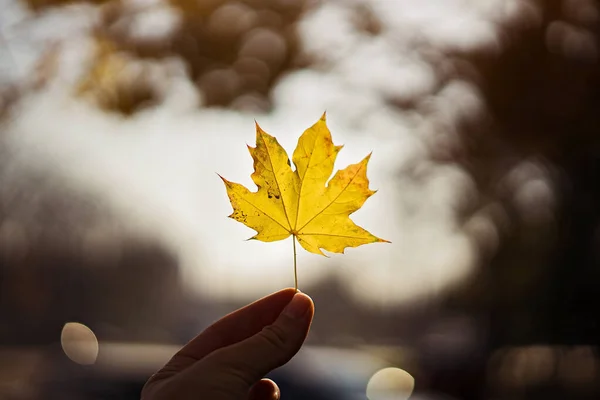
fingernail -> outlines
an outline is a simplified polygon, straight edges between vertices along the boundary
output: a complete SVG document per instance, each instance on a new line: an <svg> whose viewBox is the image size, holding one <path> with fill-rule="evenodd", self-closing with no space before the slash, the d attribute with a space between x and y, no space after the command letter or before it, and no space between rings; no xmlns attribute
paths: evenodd
<svg viewBox="0 0 600 400"><path fill-rule="evenodd" d="M296 293L288 305L284 308L283 314L292 318L297 319L301 318L305 315L309 308L311 303L309 298L305 295L300 293Z"/></svg>

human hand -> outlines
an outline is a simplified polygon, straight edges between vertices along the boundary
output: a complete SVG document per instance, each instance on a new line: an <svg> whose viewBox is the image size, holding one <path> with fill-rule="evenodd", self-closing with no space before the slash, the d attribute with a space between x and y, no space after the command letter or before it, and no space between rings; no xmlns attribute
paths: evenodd
<svg viewBox="0 0 600 400"><path fill-rule="evenodd" d="M262 378L270 371L286 363L298 352L308 333L314 313L314 304L308 296L293 289L284 289L261 299L222 318L197 336L172 357L170 361L147 381L142 391L141 400L278 400L280 396L279 389L273 381Z"/></svg>

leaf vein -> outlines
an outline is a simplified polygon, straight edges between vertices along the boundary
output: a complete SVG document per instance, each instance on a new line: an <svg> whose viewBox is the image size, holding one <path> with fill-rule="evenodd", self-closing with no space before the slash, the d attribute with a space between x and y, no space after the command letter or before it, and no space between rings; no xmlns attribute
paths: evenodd
<svg viewBox="0 0 600 400"><path fill-rule="evenodd" d="M278 221L260 208L248 200L242 197L240 197L240 199L246 202L255 208L266 216L272 220L281 227L288 232L290 231Z"/></svg>
<svg viewBox="0 0 600 400"><path fill-rule="evenodd" d="M321 210L317 213L299 229L297 231L299 232L304 228L318 216L322 214L325 210L335 203L338 198L342 195L354 180L363 167L362 165L361 165L353 176L348 182L347 184L334 199Z"/></svg>
<svg viewBox="0 0 600 400"><path fill-rule="evenodd" d="M306 168L303 175L300 179L300 187L298 193L297 209L296 214L296 219L294 225L294 230L297 225L300 212L300 205L302 193L303 188L306 175L307 174L310 167L310 164L312 159L315 152L315 149L317 138L315 135L315 140L313 143L312 147L312 152L310 153ZM306 154L306 148L305 150L304 148L305 152Z"/></svg>
<svg viewBox="0 0 600 400"><path fill-rule="evenodd" d="M343 235L339 234L316 233L299 233L298 236L319 236L338 237L346 238L359 239L364 239L364 237L360 236Z"/></svg>
<svg viewBox="0 0 600 400"><path fill-rule="evenodd" d="M279 184L279 182L277 178L277 175L273 172L275 182L277 186L277 188L280 194L280 198L279 200L281 201L285 216L289 226L288 228L283 227L280 223L280 225L289 232L291 232L291 223L288 215L283 197L283 193ZM271 155L269 151L269 148L262 134L261 135L261 139L263 140L263 144L265 145L266 152L268 156L269 162L271 166L271 171L274 171L273 161Z"/></svg>

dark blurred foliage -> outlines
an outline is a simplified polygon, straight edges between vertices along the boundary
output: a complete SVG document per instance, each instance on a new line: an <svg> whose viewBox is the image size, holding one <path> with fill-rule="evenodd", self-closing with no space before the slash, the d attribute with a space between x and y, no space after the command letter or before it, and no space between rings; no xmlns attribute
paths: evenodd
<svg viewBox="0 0 600 400"><path fill-rule="evenodd" d="M519 21L502 29L504 49L499 53L493 51L474 54L453 54L449 55L464 68L455 70L465 79L475 82L481 90L487 109L487 113L474 122L467 120L460 130L470 145L469 152L449 161L462 163L475 178L484 197L503 200L498 183L500 173L517 160L534 159L551 170L558 192L557 208L553 217L541 224L530 224L506 201L502 203L511 220L511 227L497 252L481 270L447 299L447 306L474 315L489 315L489 353L499 348L540 344L598 347L600 339L600 318L597 293L600 286L600 260L598 256L598 243L600 200L600 66L599 62L600 24L598 3L592 1L556 0L531 3L540 7L541 15L530 23ZM586 382L562 380L551 358L552 371L537 385L508 385L495 393L497 398L590 399L600 396L597 373L591 375ZM482 372L486 367L487 357L482 357L474 375L454 373L441 374L437 385L461 399L479 399L486 390ZM587 359L598 360L597 348L581 357L580 365L584 365ZM514 357L508 364L518 383L519 365Z"/></svg>
<svg viewBox="0 0 600 400"><path fill-rule="evenodd" d="M270 91L281 75L307 63L300 57L296 25L307 5L306 1L243 0L239 1L213 0L208 1L170 0L170 4L180 18L175 32L163 37L139 37L131 32L133 19L157 6L149 4L137 9L119 0L102 1L101 23L97 28L98 49L94 66L80 88L82 93L91 92L103 109L129 115L160 100L144 71L133 80L119 78L126 66L126 62L119 62L118 58L124 55L136 60L163 60L171 57L182 58L191 79L202 92L204 106L228 107L243 111L260 112L270 110ZM28 2L32 8L39 10L63 4L62 1Z"/></svg>
<svg viewBox="0 0 600 400"><path fill-rule="evenodd" d="M497 55L463 55L475 69L477 80L486 102L489 122L485 129L496 138L482 137L481 141L490 141L511 149L514 157L523 158L534 157L553 170L559 193L559 207L554 220L525 235L516 230L492 261L489 279L491 299L501 311L506 306L516 314L531 313L523 319L535 318L530 331L513 338L506 337L502 340L529 342L539 340L561 343L598 343L600 332L592 292L598 285L600 270L595 248L598 225L599 152L600 104L599 32L598 5L590 1L543 1L541 20L535 24L504 28L506 49ZM473 148L474 163L468 162L475 176L487 175L485 160L477 151L482 147L486 157L489 151L483 143ZM522 275L537 263L542 270ZM468 135L471 130L467 125L462 133ZM487 178L483 185L495 182ZM512 215L518 227L518 215ZM490 187L481 187L484 193Z"/></svg>

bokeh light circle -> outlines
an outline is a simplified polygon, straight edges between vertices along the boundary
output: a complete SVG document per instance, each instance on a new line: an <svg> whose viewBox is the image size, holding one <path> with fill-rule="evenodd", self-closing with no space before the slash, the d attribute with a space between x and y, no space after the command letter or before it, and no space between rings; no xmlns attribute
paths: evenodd
<svg viewBox="0 0 600 400"><path fill-rule="evenodd" d="M81 323L69 322L64 325L61 334L61 345L63 350L67 357L77 364L86 365L94 364L97 358L99 350L99 345L96 336L91 329Z"/></svg>
<svg viewBox="0 0 600 400"><path fill-rule="evenodd" d="M407 400L411 395L414 389L415 382L413 377L407 372L399 368L390 367L379 370L371 377L367 385L366 393L369 400Z"/></svg>

